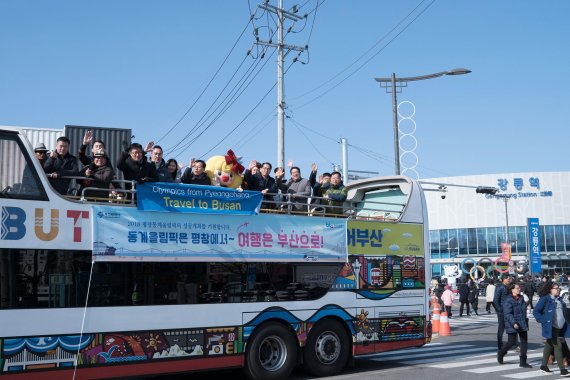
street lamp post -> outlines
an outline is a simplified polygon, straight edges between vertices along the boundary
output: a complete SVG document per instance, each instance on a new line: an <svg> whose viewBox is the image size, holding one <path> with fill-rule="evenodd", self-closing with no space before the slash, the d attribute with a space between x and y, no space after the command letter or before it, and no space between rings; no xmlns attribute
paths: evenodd
<svg viewBox="0 0 570 380"><path fill-rule="evenodd" d="M416 81L435 78L446 75L459 75L471 73L471 70L460 68L427 75L411 77L401 77L397 78L395 72L388 78L375 78L376 81L380 83L381 87L386 88L386 93L392 93L393 124L394 134L395 173L396 175L400 175L399 137L398 124L397 102L397 98L396 94L399 90L401 93L401 88L407 87L407 82L412 81Z"/></svg>

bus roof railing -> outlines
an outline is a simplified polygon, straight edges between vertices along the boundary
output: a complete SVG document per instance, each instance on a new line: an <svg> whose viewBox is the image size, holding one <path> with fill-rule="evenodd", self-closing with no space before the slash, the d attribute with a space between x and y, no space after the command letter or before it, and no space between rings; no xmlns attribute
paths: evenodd
<svg viewBox="0 0 570 380"><path fill-rule="evenodd" d="M364 220L374 220L397 221L403 213L406 203L392 202L374 200L337 202L324 197L301 195L289 193L285 194L276 194L273 199L263 198L260 212L265 213L312 216L322 216ZM113 185L130 185L131 189L115 186L109 188L89 187L82 188L80 195L68 195L67 198L90 203L104 203L117 205L136 206L136 181L126 180L112 180ZM95 191L103 193L108 192L108 196L85 196L88 191ZM91 178L74 176L61 177L63 179L88 180Z"/></svg>

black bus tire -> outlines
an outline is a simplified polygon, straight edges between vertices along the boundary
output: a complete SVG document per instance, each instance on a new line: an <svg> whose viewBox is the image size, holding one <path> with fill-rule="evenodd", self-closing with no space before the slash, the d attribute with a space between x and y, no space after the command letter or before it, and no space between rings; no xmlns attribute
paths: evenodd
<svg viewBox="0 0 570 380"><path fill-rule="evenodd" d="M304 356L304 367L311 374L319 377L336 375L344 369L348 361L350 354L350 345L349 336L344 326L338 321L331 319L326 319L319 322L310 330L307 342L303 352Z"/></svg>
<svg viewBox="0 0 570 380"><path fill-rule="evenodd" d="M251 380L284 380L288 378L295 367L297 362L297 347L296 340L292 332L283 325L275 322L270 322L258 327L250 338L247 343L244 373L247 378Z"/></svg>

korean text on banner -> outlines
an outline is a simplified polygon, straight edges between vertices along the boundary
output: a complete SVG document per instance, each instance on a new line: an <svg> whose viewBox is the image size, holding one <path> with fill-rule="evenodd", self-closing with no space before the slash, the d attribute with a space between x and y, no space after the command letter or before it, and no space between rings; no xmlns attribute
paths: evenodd
<svg viewBox="0 0 570 380"><path fill-rule="evenodd" d="M235 189L212 186L206 186L157 182L137 185L137 205L139 210L144 211L178 212L185 213L218 214L258 214L263 196L260 191L240 191Z"/></svg>
<svg viewBox="0 0 570 380"><path fill-rule="evenodd" d="M531 273L541 273L542 271L540 244L541 239L540 232L539 218L528 218L529 243L530 261L530 265Z"/></svg>
<svg viewBox="0 0 570 380"><path fill-rule="evenodd" d="M347 246L348 254L383 255L403 255L424 256L423 235L423 226L420 224L412 224L404 223L398 224L361 221L348 221L347 230Z"/></svg>
<svg viewBox="0 0 570 380"><path fill-rule="evenodd" d="M184 214L175 213L164 219L164 214L152 212L143 212L132 209L107 206L93 206L95 215L93 253L94 259L98 261L134 260L171 261L204 261L229 260L258 261L298 261L338 262L347 260L345 235L346 231L346 221L322 217L302 218L284 215L227 215L223 217L216 215L200 215L190 219Z"/></svg>

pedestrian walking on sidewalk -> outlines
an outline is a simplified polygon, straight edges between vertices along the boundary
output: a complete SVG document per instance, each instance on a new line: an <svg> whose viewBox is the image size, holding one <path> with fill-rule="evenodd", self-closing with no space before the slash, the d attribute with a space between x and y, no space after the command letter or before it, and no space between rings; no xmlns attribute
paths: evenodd
<svg viewBox="0 0 570 380"><path fill-rule="evenodd" d="M449 318L453 315L451 311L453 303L454 299L455 301L455 296L451 290L449 285L445 285L445 289L442 295L442 301Z"/></svg>
<svg viewBox="0 0 570 380"><path fill-rule="evenodd" d="M529 275L528 275L525 280L524 286L524 290L526 294L529 298L529 304L531 309L535 308L534 307L533 302L534 295L536 291L536 287L531 276Z"/></svg>
<svg viewBox="0 0 570 380"><path fill-rule="evenodd" d="M479 289L476 283L472 282L469 289L468 301L471 306L471 312L478 316L478 305Z"/></svg>
<svg viewBox="0 0 570 380"><path fill-rule="evenodd" d="M504 327L504 318L502 306L503 302L507 295L506 287L511 284L512 280L511 276L507 274L503 274L501 277L501 284L498 285L495 290L493 304L495 309L497 313L498 324L497 337L497 343L499 351L502 347L503 341Z"/></svg>
<svg viewBox="0 0 570 380"><path fill-rule="evenodd" d="M494 294L496 289L495 284L494 286L495 282L493 279L490 279L486 288L486 293L485 297L486 301L486 312L491 315L491 305L493 305ZM495 311L496 313L496 308Z"/></svg>
<svg viewBox="0 0 570 380"><path fill-rule="evenodd" d="M533 314L535 318L542 326L542 337L546 340L540 369L544 372L551 372L547 365L549 356L554 352L554 356L560 369L561 376L566 377L570 377L570 372L564 366L562 347L562 337L566 338L570 338L570 328L567 326L570 321L570 317L565 304L560 297L560 289L557 283L547 280L541 287L538 294L540 298L534 308Z"/></svg>
<svg viewBox="0 0 570 380"><path fill-rule="evenodd" d="M468 299L469 293L469 289L471 281L469 281L465 283L461 285L460 285L458 290L459 296L460 305L459 316L461 317L463 316L464 306L466 306L466 315L469 316L470 314L470 307Z"/></svg>
<svg viewBox="0 0 570 380"><path fill-rule="evenodd" d="M507 295L503 302L503 310L505 330L508 336L508 342L499 349L497 355L497 361L503 365L503 359L507 352L515 343L517 335L520 337L520 359L519 366L523 368L533 368L527 362L528 323L526 318L527 306L521 293L520 285L509 284L507 287Z"/></svg>

